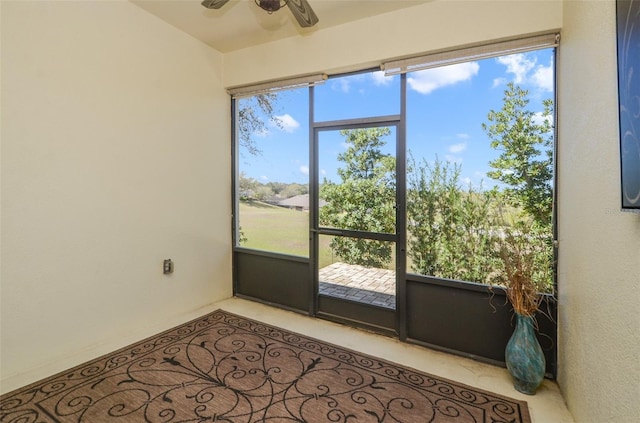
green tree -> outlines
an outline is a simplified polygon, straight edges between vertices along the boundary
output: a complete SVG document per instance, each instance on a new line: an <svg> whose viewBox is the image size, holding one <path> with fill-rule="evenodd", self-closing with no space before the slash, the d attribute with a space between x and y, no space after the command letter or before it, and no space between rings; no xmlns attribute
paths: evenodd
<svg viewBox="0 0 640 423"><path fill-rule="evenodd" d="M508 197L514 206L520 207L539 225L550 228L552 216L553 142L553 128L552 124L553 102L549 99L543 101L543 111L540 115L528 110L528 92L510 82L505 92L503 107L500 111L491 110L488 114L488 123L483 123L482 127L491 140L491 147L500 151L499 157L489 163L494 170L488 172L488 176L505 184Z"/></svg>
<svg viewBox="0 0 640 423"><path fill-rule="evenodd" d="M237 103L237 118L236 120L238 141L242 151L254 156L259 155L261 151L253 138L255 134L260 134L266 132L268 127L268 122L281 127L281 122L274 117L278 99L278 93L264 93L241 99Z"/></svg>
<svg viewBox="0 0 640 423"><path fill-rule="evenodd" d="M262 152L257 145L253 135L266 132L267 128L267 123L271 122L281 127L280 121L274 118L278 97L277 93L265 93L241 99L236 102L237 114L235 121L237 134L237 140L241 154L246 153L254 156L258 155ZM240 172L238 176L240 189L239 196L241 200L249 200L257 196L266 197L270 194L253 178L248 178L244 172ZM240 225L238 245L245 245L248 241Z"/></svg>
<svg viewBox="0 0 640 423"><path fill-rule="evenodd" d="M286 188L288 184L280 182L269 182L265 184L270 187L274 195L278 195L278 197L285 188L286 190Z"/></svg>
<svg viewBox="0 0 640 423"><path fill-rule="evenodd" d="M254 198L256 190L260 184L258 181L253 178L247 176L244 172L240 172L238 176L239 190L239 195L241 200L246 200Z"/></svg>
<svg viewBox="0 0 640 423"><path fill-rule="evenodd" d="M505 91L504 103L500 111L491 110L488 115L488 123L481 125L491 140L491 146L500 151L499 157L488 164L495 169L487 175L505 184L504 197L507 202L522 212L519 216L512 216L509 220L502 216L502 222L497 229L497 245L503 245L506 240L517 241L527 245L526 253L529 261L536 266L536 283L547 292L553 292L553 243L552 218L553 196L553 103L551 99L543 100L543 111L539 114L527 109L529 104L528 91L510 83Z"/></svg>
<svg viewBox="0 0 640 423"><path fill-rule="evenodd" d="M344 130L340 132L348 146L347 151L338 155L338 161L344 164L336 171L342 182L336 183L329 181L325 178L320 189L320 197L328 203L320 209L319 220L321 225L335 228L385 233L395 233L395 176L396 162L393 156L382 152L382 148L386 143L383 138L391 133L389 128L368 128L364 129ZM337 236L332 239L330 246L335 254L349 264L357 264L370 267L387 267L391 261L392 243L381 241Z"/></svg>
<svg viewBox="0 0 640 423"><path fill-rule="evenodd" d="M295 196L309 193L308 185L304 184L293 183L286 185L286 187L280 192L281 198L289 198Z"/></svg>
<svg viewBox="0 0 640 423"><path fill-rule="evenodd" d="M408 252L412 272L444 278L480 282L485 282L491 272L494 260L490 251L495 208L495 197L493 193L474 189L470 184L466 190L460 184L461 165L440 161L437 157L433 163L425 161L417 162L411 157L408 164L407 180L408 186L407 200Z"/></svg>
<svg viewBox="0 0 640 423"><path fill-rule="evenodd" d="M274 199L275 195L275 194L272 189L269 185L267 185L259 184L254 193L254 198L259 201L269 201Z"/></svg>

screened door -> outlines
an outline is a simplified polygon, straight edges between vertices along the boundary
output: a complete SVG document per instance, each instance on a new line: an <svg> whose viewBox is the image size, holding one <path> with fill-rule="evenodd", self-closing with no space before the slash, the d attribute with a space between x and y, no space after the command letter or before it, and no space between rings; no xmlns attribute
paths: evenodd
<svg viewBox="0 0 640 423"><path fill-rule="evenodd" d="M314 212L312 218L312 235L314 250L315 281L317 314L358 325L375 327L380 330L395 331L397 302L397 265L402 258L398 256L398 186L397 179L398 121L387 117L344 122L326 122L315 127L314 148L317 157L313 180Z"/></svg>

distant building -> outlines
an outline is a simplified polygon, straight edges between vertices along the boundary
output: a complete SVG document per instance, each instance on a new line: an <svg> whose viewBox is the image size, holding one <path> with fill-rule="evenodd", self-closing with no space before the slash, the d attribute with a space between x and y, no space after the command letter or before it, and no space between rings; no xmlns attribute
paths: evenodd
<svg viewBox="0 0 640 423"><path fill-rule="evenodd" d="M303 194L292 197L288 198L277 203L280 206L285 207L296 210L301 211L309 211L309 194ZM327 202L321 199L320 200L320 207L324 206Z"/></svg>

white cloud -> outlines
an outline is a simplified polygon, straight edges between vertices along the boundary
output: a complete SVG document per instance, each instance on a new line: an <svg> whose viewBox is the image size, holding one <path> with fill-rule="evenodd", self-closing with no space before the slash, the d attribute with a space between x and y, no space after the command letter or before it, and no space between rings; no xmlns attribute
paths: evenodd
<svg viewBox="0 0 640 423"><path fill-rule="evenodd" d="M528 83L539 89L549 92L553 91L553 63L551 62L548 66L538 65L536 57L533 53L527 54L520 53L507 56L498 57L496 61L506 67L506 72L513 75L513 83L520 84ZM508 83L508 78L501 77L494 79L493 84L494 87Z"/></svg>
<svg viewBox="0 0 640 423"><path fill-rule="evenodd" d="M407 80L410 88L422 94L428 94L439 88L455 84L461 82L469 80L478 73L479 68L479 64L475 62L464 63L414 72Z"/></svg>
<svg viewBox="0 0 640 423"><path fill-rule="evenodd" d="M535 59L531 60L524 54L519 53L511 55L499 57L495 61L506 66L507 67L506 72L514 75L514 81L517 85L523 83L526 79L528 72L532 70L536 64Z"/></svg>
<svg viewBox="0 0 640 423"><path fill-rule="evenodd" d="M303 174L305 175L309 175L309 170L308 166L303 165L299 167L299 171Z"/></svg>
<svg viewBox="0 0 640 423"><path fill-rule="evenodd" d="M507 83L507 79L502 77L498 78L493 79L493 83L492 87L494 88Z"/></svg>
<svg viewBox="0 0 640 423"><path fill-rule="evenodd" d="M331 87L333 90L338 91L345 93L349 93L351 87L350 80L347 78L340 78L333 81Z"/></svg>
<svg viewBox="0 0 640 423"><path fill-rule="evenodd" d="M393 76L385 76L385 75L384 71L376 71L378 72L373 72L371 75L374 85L379 86L383 86L388 85L394 80Z"/></svg>
<svg viewBox="0 0 640 423"><path fill-rule="evenodd" d="M465 142L463 143L454 144L450 146L449 147L449 152L454 154L462 152L467 149L467 143Z"/></svg>
<svg viewBox="0 0 640 423"><path fill-rule="evenodd" d="M456 134L456 136L458 139L468 139L470 138L469 134L465 133L460 133Z"/></svg>
<svg viewBox="0 0 640 423"><path fill-rule="evenodd" d="M321 175L326 176L327 173L325 169L321 169L320 171Z"/></svg>
<svg viewBox="0 0 640 423"><path fill-rule="evenodd" d="M552 63L548 66L539 65L535 70L532 76L532 81L535 85L544 90L549 92L553 92L553 70Z"/></svg>
<svg viewBox="0 0 640 423"><path fill-rule="evenodd" d="M468 187L468 186L472 185L472 179L468 177L465 177L461 178L461 183L462 181L463 185Z"/></svg>
<svg viewBox="0 0 640 423"><path fill-rule="evenodd" d="M292 116L288 114L278 116L274 116L273 119L276 126L285 132L291 133L295 131L300 125Z"/></svg>
<svg viewBox="0 0 640 423"><path fill-rule="evenodd" d="M270 179L266 176L264 175L263 175L261 176L260 177L261 180L266 181Z"/></svg>

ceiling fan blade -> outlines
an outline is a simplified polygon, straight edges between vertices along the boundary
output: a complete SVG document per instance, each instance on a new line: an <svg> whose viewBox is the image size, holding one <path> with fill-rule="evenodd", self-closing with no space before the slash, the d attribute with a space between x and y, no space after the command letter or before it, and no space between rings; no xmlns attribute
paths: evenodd
<svg viewBox="0 0 640 423"><path fill-rule="evenodd" d="M201 3L205 8L212 9L218 9L225 5L229 0L205 0Z"/></svg>
<svg viewBox="0 0 640 423"><path fill-rule="evenodd" d="M310 27L314 25L319 21L318 18L312 9L307 0L289 0L287 4L297 21L301 27Z"/></svg>

